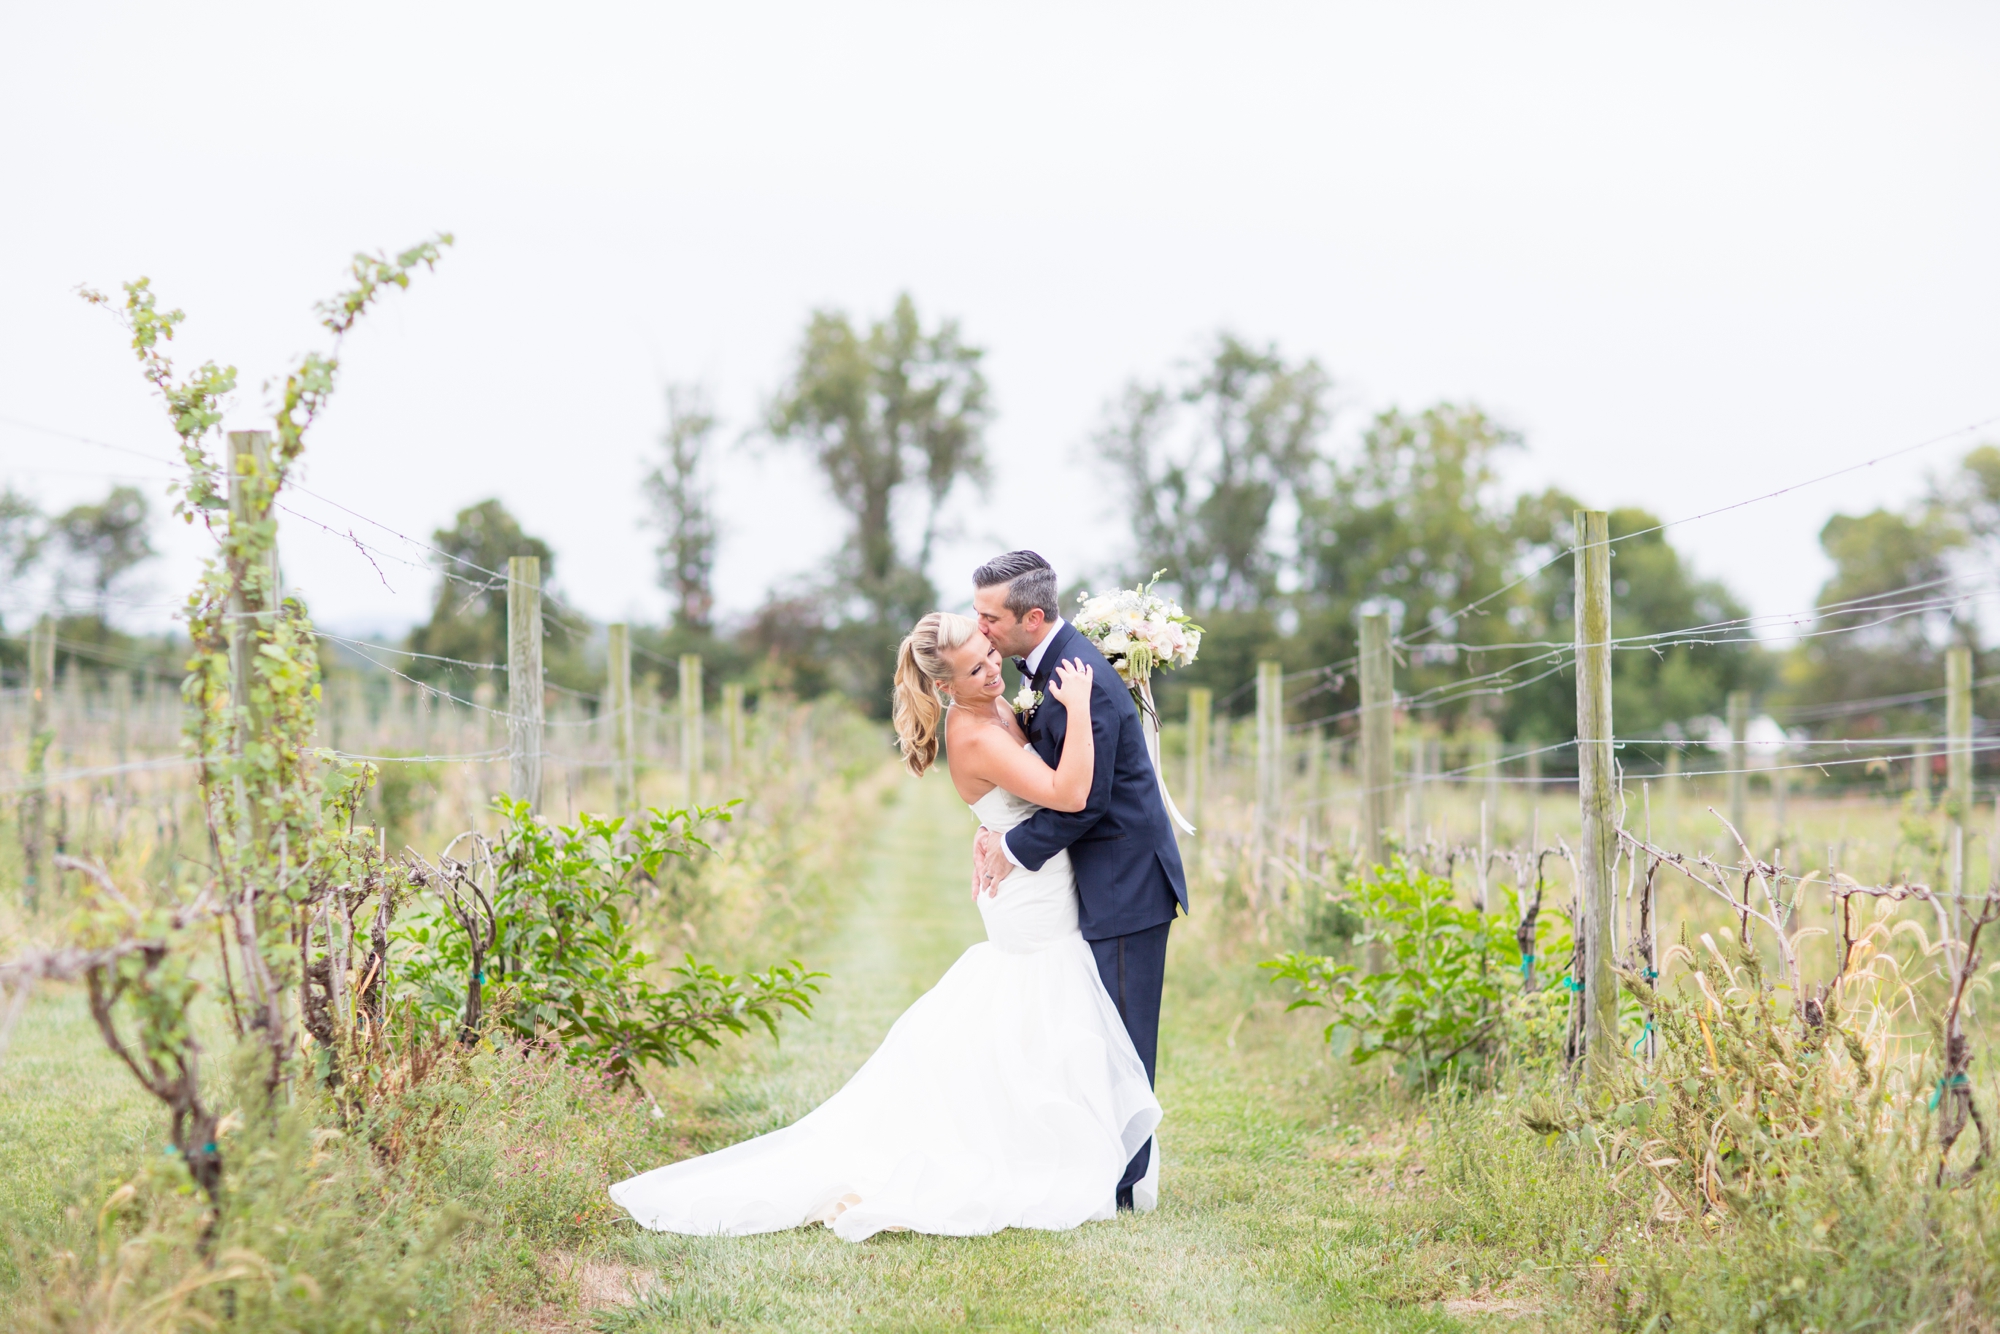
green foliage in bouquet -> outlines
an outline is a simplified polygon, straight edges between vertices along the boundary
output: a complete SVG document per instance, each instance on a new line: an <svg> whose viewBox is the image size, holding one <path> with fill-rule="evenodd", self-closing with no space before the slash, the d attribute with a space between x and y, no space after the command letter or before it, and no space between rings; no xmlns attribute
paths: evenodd
<svg viewBox="0 0 2000 1334"><path fill-rule="evenodd" d="M787 1008L809 1016L821 974L794 960L737 976L689 957L665 972L676 980L664 986L655 980L654 959L638 946L626 908L674 862L710 849L698 832L707 824L731 819L724 807L653 809L633 823L581 813L574 825L550 825L536 818L528 804L501 796L494 803L507 823L497 847L477 841L471 862L445 857L422 877L436 893L436 902L408 915L397 934L413 948L399 971L404 994L439 1025L455 1022L467 1039L477 1036L484 1018L526 1040L553 1040L571 1057L597 1066L617 1083L633 1082L641 1065L674 1065L758 1024L776 1037L778 1016Z"/></svg>

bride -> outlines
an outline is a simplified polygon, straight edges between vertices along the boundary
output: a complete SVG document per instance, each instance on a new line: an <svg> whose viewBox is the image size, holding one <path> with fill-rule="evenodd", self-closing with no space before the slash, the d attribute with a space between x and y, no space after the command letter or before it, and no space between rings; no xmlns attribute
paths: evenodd
<svg viewBox="0 0 2000 1334"><path fill-rule="evenodd" d="M880 1047L840 1091L786 1129L651 1171L611 1186L611 1198L648 1229L681 1233L744 1235L822 1223L850 1242L893 1228L943 1235L984 1235L1010 1227L1059 1230L1114 1216L1115 1190L1126 1165L1153 1133L1161 1114L1144 1069L1078 928L1078 902L1068 855L1062 851L1033 873L1016 871L978 902L987 932L893 1025ZM942 719L952 784L987 828L1003 833L1039 809L1082 810L1092 782L1091 670L1065 661L1047 691L1069 714L1059 766L1052 770L1032 751L1003 695L1001 658L969 617L934 612L923 617L900 645L895 676L893 717L906 766L920 776L936 761ZM1151 1208L1156 1196L1156 1175L1134 1191L1138 1208Z"/></svg>

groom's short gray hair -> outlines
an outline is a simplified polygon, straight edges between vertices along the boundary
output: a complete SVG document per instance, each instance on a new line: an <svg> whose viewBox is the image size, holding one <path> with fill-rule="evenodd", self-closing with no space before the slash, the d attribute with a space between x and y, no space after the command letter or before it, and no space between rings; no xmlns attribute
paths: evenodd
<svg viewBox="0 0 2000 1334"><path fill-rule="evenodd" d="M1010 586L1004 606L1018 618L1039 607L1050 621L1059 616L1056 572L1045 559L1032 550L1016 550L992 559L978 568L973 575L976 588L986 588L1002 584Z"/></svg>

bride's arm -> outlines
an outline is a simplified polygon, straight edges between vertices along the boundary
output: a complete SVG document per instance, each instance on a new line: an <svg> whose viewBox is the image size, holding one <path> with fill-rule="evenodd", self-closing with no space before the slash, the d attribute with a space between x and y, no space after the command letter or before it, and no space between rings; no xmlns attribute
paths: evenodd
<svg viewBox="0 0 2000 1334"><path fill-rule="evenodd" d="M1010 734L999 728L980 726L966 728L969 734L958 744L970 763L971 774L1047 809L1066 812L1083 811L1088 799L1094 775L1095 754L1090 719L1090 704L1093 676L1090 668L1066 660L1059 668L1048 692L1068 710L1068 729L1058 767L1052 770L1031 749L1015 743Z"/></svg>
<svg viewBox="0 0 2000 1334"><path fill-rule="evenodd" d="M1044 804L1049 809L1066 812L1081 812L1087 803L1094 780L1095 751L1091 723L1091 702L1094 679L1093 669L1078 660L1064 660L1059 664L1049 688L1049 694L1066 708L1067 726L1062 753L1054 776L1055 800Z"/></svg>

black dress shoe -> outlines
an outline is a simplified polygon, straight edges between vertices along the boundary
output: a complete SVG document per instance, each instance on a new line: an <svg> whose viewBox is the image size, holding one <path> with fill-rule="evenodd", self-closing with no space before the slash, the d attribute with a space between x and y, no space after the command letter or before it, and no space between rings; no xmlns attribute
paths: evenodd
<svg viewBox="0 0 2000 1334"><path fill-rule="evenodd" d="M1135 1208L1132 1187L1121 1187L1116 1192L1115 1203L1117 1212L1133 1212Z"/></svg>

